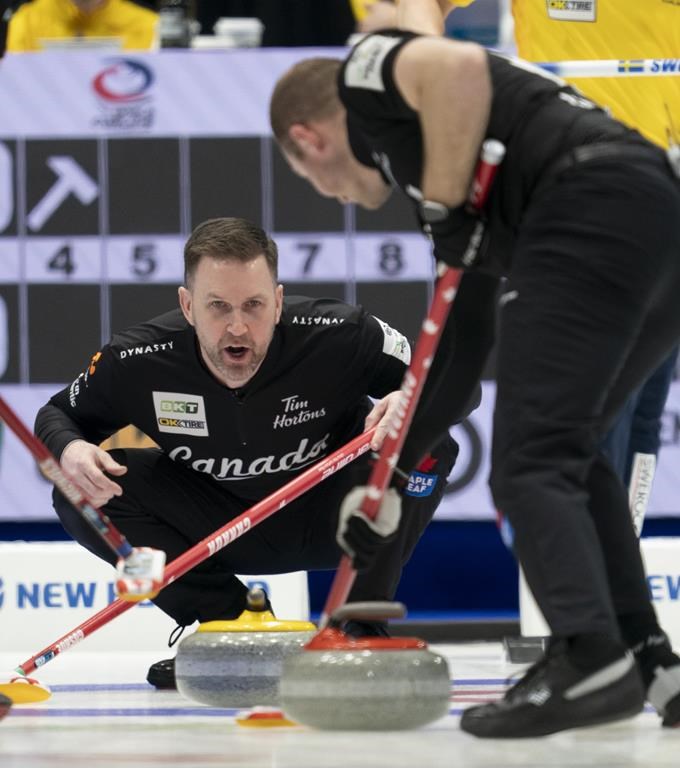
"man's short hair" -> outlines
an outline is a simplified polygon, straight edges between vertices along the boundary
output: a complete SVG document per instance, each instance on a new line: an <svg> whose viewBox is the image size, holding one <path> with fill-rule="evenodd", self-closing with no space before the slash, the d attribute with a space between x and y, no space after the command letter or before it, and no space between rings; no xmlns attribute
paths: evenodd
<svg viewBox="0 0 680 768"><path fill-rule="evenodd" d="M293 155L300 155L299 150L289 138L289 128L295 124L306 124L313 120L325 119L337 113L341 106L338 94L337 79L342 60L318 57L301 61L288 70L277 82L270 101L270 120L273 133L280 146L287 152Z"/></svg>
<svg viewBox="0 0 680 768"><path fill-rule="evenodd" d="M277 284L278 264L278 250L276 244L260 227L243 218L224 217L207 220L197 226L185 244L184 253L184 280L186 288L190 288L198 265L202 258L209 257L219 261L238 261L244 263L250 262L259 256L264 255L274 283Z"/></svg>

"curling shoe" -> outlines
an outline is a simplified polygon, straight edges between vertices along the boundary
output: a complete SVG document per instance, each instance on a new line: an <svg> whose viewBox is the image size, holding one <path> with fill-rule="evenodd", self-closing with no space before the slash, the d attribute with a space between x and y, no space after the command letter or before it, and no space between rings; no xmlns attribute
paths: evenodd
<svg viewBox="0 0 680 768"><path fill-rule="evenodd" d="M645 640L632 648L640 670L647 695L647 699L654 707L662 719L662 726L667 727L680 727L680 657L674 653L667 636L662 632L649 634Z"/></svg>
<svg viewBox="0 0 680 768"><path fill-rule="evenodd" d="M176 690L175 665L175 659L173 658L159 661L151 665L148 671L146 681L157 689L166 690ZM168 647L172 648L181 638L187 625L179 624L171 631L168 642Z"/></svg>
<svg viewBox="0 0 680 768"><path fill-rule="evenodd" d="M651 684L647 690L648 701L653 705L662 719L662 726L680 728L680 659L675 666L665 668L661 666L657 667Z"/></svg>
<svg viewBox="0 0 680 768"><path fill-rule="evenodd" d="M148 671L146 679L148 683L158 689L167 690L176 690L175 667L175 658L158 661L151 665Z"/></svg>
<svg viewBox="0 0 680 768"><path fill-rule="evenodd" d="M552 640L543 658L527 670L524 677L508 690L502 700L465 710L461 719L461 729L473 735L484 738L516 738L542 736L569 729L606 723L634 716L643 709L645 697L642 681L632 654L627 652L591 671L585 671L574 665L568 654L567 640Z"/></svg>

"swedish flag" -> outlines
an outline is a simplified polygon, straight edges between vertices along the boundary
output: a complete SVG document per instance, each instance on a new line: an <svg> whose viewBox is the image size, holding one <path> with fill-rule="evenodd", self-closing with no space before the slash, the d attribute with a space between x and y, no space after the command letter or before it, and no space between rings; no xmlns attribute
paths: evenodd
<svg viewBox="0 0 680 768"><path fill-rule="evenodd" d="M644 60L639 59L635 60L619 60L618 65L618 72L623 73L639 73L644 71Z"/></svg>

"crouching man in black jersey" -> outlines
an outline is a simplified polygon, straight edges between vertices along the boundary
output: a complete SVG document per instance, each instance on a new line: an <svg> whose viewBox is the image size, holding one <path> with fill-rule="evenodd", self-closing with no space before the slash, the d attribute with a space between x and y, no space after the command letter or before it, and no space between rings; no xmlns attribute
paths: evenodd
<svg viewBox="0 0 680 768"><path fill-rule="evenodd" d="M680 157L671 158L559 79L527 63L439 36L441 15L428 25L425 0L401 0L399 13L413 7L427 36L392 28L366 36L343 61L318 58L300 62L278 81L269 106L273 131L291 168L324 195L377 209L396 186L409 197L438 260L466 270L450 317L458 333L447 327L398 464L407 473L442 434L474 388L494 339L496 308L500 309L491 487L501 521L553 636L547 653L500 702L467 709L461 720L462 729L483 737L533 736L628 717L642 710L646 694L668 726L680 725L680 661L656 621L623 485L597 449L600 438L629 396L668 354L680 335ZM481 216L465 208L481 147L486 138L501 141L507 151Z"/></svg>
<svg viewBox="0 0 680 768"><path fill-rule="evenodd" d="M115 335L70 386L53 396L37 415L36 432L96 505L101 506L133 545L162 548L170 561L366 429L378 425L371 448L381 446L411 352L406 337L360 308L334 300L285 297L277 280L277 246L260 228L242 219L221 218L199 224L185 245L185 285L179 288L180 308ZM342 552L335 539L340 503L350 489L367 477L369 460L366 453L166 588L153 601L181 625L237 617L245 607L247 589L233 574L270 574L337 567ZM447 434L404 488L401 524L392 526L390 542L357 578L351 600L390 600L394 596L403 566L440 501L458 448ZM90 551L113 563L111 553L57 492L54 506L66 530ZM97 446L104 438L131 423L155 441L159 449L119 449L106 452ZM174 686L174 664L169 660L152 666L149 680L160 687ZM347 629L356 635L385 633L384 625L353 623ZM370 545L361 549L365 558L373 554ZM373 408L369 396L379 399Z"/></svg>

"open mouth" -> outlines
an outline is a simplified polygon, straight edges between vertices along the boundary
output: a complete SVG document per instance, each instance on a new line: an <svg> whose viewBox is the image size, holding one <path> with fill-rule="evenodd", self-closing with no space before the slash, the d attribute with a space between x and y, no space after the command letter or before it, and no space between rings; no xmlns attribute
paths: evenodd
<svg viewBox="0 0 680 768"><path fill-rule="evenodd" d="M229 358L236 360L242 360L247 354L250 348L242 346L226 346L225 350Z"/></svg>

